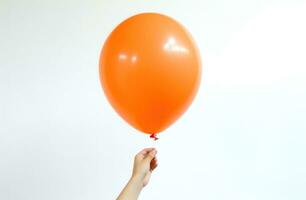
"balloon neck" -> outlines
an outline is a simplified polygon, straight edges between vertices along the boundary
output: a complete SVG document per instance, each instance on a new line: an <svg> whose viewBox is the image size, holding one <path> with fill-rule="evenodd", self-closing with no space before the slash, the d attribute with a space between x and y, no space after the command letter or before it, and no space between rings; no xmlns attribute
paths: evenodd
<svg viewBox="0 0 306 200"><path fill-rule="evenodd" d="M150 139L151 138L155 141L159 139L159 137L158 139L155 133L154 133L150 135Z"/></svg>

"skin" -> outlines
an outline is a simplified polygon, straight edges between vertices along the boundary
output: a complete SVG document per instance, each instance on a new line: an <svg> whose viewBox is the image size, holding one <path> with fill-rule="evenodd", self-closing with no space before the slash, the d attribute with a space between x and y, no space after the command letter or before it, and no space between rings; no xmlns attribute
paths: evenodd
<svg viewBox="0 0 306 200"><path fill-rule="evenodd" d="M153 171L157 166L157 160L156 156L157 152L156 149L152 148L146 148L141 151L135 156L134 163L133 171L132 175L130 179L118 197L117 200L137 200L138 197L141 191L148 183L150 179L151 175Z"/></svg>

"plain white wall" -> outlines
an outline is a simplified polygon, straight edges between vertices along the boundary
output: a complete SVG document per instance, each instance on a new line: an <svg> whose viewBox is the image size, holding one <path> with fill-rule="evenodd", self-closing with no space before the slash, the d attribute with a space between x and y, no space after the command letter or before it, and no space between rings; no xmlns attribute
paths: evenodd
<svg viewBox="0 0 306 200"><path fill-rule="evenodd" d="M306 199L306 63L305 59L306 51L306 1L289 0L277 1L270 0L196 1L167 1L157 0L153 1L93 0L89 1L71 0L0 0L0 194L0 200L89 200L106 200L115 198L130 176L133 156L143 147L154 146L158 148L159 165L149 185L143 190L140 199L204 199L217 200L230 199L237 200ZM112 29L120 22L131 15L147 11L153 11L166 14L178 20L187 27L197 42L203 58L203 78L199 94L189 110L177 123L160 135L160 140L155 143L126 124L110 107L101 89L98 74L98 59L103 42Z"/></svg>

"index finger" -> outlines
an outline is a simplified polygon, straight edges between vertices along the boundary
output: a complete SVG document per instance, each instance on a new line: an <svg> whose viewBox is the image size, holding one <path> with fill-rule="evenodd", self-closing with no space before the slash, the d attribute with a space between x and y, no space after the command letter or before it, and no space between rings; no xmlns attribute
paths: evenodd
<svg viewBox="0 0 306 200"><path fill-rule="evenodd" d="M137 154L137 155L141 155L145 156L147 154L151 151L155 149L156 148L146 148L144 149Z"/></svg>

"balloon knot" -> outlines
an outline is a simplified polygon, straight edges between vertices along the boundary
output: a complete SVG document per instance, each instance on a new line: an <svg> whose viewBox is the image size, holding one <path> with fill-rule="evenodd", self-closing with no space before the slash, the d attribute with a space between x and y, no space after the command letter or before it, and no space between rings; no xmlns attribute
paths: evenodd
<svg viewBox="0 0 306 200"><path fill-rule="evenodd" d="M152 134L151 133L150 138L154 139L154 141L158 140L160 138L157 138L156 134Z"/></svg>

